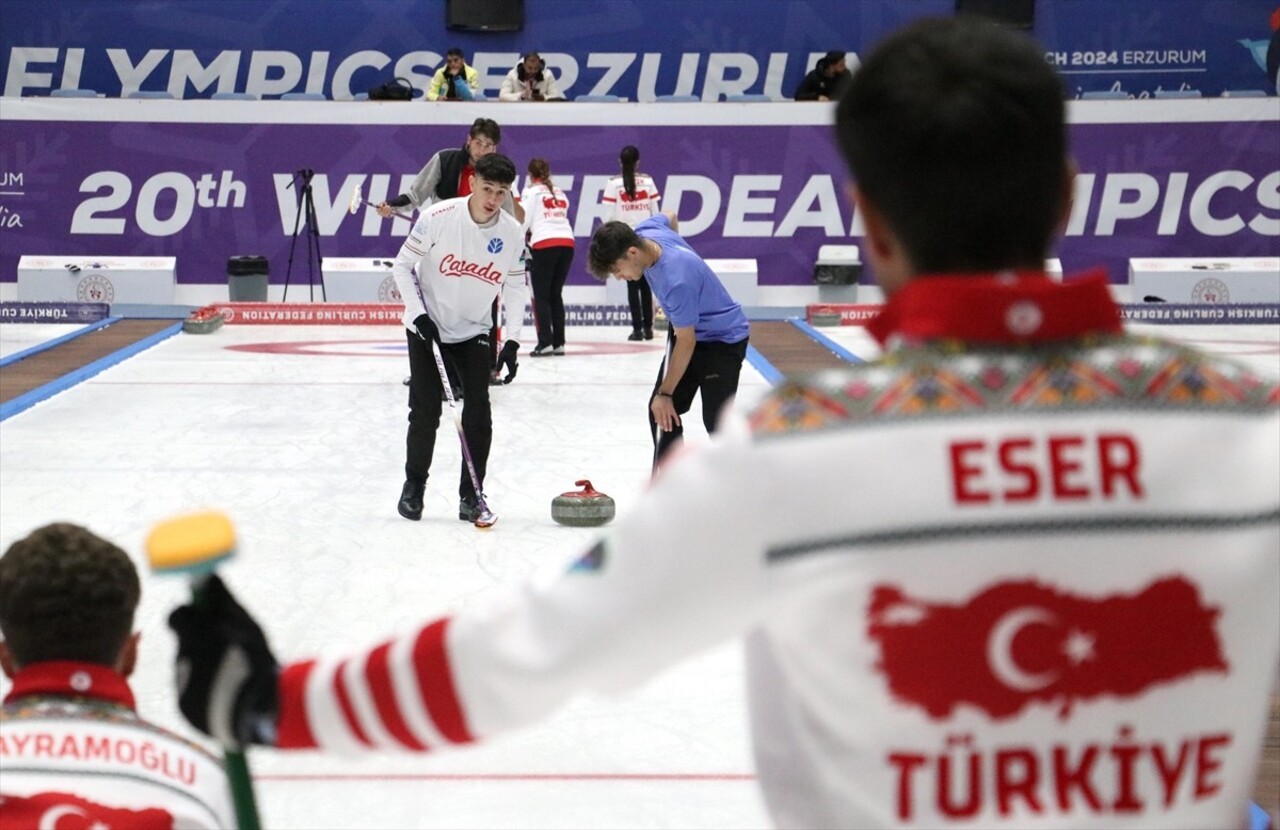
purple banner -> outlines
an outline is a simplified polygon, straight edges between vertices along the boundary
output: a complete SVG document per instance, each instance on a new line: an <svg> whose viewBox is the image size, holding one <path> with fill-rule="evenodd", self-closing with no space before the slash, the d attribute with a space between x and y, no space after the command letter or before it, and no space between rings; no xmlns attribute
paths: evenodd
<svg viewBox="0 0 1280 830"><path fill-rule="evenodd" d="M532 156L547 158L556 181L568 192L579 249L570 284L593 284L585 271L585 243L605 213L599 200L605 180L618 169L618 149L630 143L642 148L641 169L656 177L665 209L678 211L682 231L704 257L758 259L760 285L809 285L820 245L860 243L861 225L844 195L845 172L819 104L720 105L737 114L706 124L708 108L696 105L564 104L554 117L533 118L520 105L457 105L448 124L368 123L379 119L412 122L426 109L418 104L88 101L25 99L6 102L0 158L0 280L14 282L19 256L175 256L179 285L224 283L230 256L266 256L272 283L308 281L308 229L298 210L299 170L309 169L320 253L327 257L392 258L410 226L402 219L382 219L364 207L349 213L353 193L372 203L400 193L434 151L462 145L471 117L479 111L503 120L503 149L522 172ZM1102 264L1115 282L1126 282L1129 257L1276 256L1280 242L1280 120L1265 115L1266 101L1082 102L1073 105L1072 144L1079 169L1074 212L1056 252L1068 274ZM146 105L170 106L166 120L125 120L158 111ZM196 120L204 113L227 115L218 123ZM286 114L292 123L259 123ZM108 116L82 114L92 104Z"/></svg>

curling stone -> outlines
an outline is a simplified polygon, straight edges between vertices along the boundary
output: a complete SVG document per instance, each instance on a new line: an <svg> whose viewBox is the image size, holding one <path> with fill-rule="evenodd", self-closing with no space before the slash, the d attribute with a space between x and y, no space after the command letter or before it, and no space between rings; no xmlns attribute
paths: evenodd
<svg viewBox="0 0 1280 830"><path fill-rule="evenodd" d="M603 525L609 522L615 516L615 502L611 497L594 489L590 481L585 479L574 482L583 490L563 493L552 500L551 514L554 521L562 525L576 527L591 527Z"/></svg>
<svg viewBox="0 0 1280 830"><path fill-rule="evenodd" d="M183 332L195 334L209 334L221 327L225 323L225 318L214 306L210 305L194 311L184 320L182 326Z"/></svg>

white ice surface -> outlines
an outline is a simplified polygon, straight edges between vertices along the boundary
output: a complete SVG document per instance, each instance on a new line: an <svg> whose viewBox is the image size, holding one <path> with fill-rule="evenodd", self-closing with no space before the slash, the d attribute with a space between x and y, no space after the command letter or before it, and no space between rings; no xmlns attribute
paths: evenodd
<svg viewBox="0 0 1280 830"><path fill-rule="evenodd" d="M646 485L651 454L645 410L664 342L627 343L625 327L571 328L566 357L522 358L515 383L493 390L495 433L486 491L501 520L488 532L456 520L460 450L452 417L442 418L423 521L407 522L394 511L403 478L407 364L402 328L226 326L210 335L179 334L0 424L0 549L45 523L64 519L81 523L128 549L145 573L143 542L153 523L181 512L212 507L227 512L238 526L239 554L221 573L262 622L282 659L375 643L389 633L452 610L537 567L570 560L586 548L595 531L560 527L549 518L552 498L587 477L625 511ZM347 758L258 750L250 753L262 812L269 827L743 827L768 826L751 774L739 648L729 643L616 700L583 698L536 728L478 747L442 754ZM134 686L143 716L186 734L171 689L173 642L164 617L187 593L183 581L146 576L137 627L145 634ZM768 388L759 373L745 366L740 397L744 406ZM706 440L696 405L685 425L688 441ZM37 327L4 325L4 338L31 337Z"/></svg>
<svg viewBox="0 0 1280 830"><path fill-rule="evenodd" d="M14 354L27 350L73 333L87 327L79 324L43 323L24 324L0 324L0 358L6 358Z"/></svg>
<svg viewBox="0 0 1280 830"><path fill-rule="evenodd" d="M277 652L286 659L373 643L391 632L454 609L539 566L566 562L586 547L594 531L559 527L549 517L550 499L586 476L625 511L645 487L651 455L644 408L659 364L661 340L630 345L621 327L572 329L567 357L522 360L515 383L493 391L495 438L486 490L501 519L485 533L455 519L459 452L451 418L443 418L423 522L407 522L394 512L402 477L407 365L398 327L225 327L208 336L180 334L0 424L0 548L51 520L75 520L122 544L145 571L142 544L152 524L181 511L217 507L237 523L241 551L222 574L265 625ZM536 728L454 753L346 758L257 750L250 754L266 826L284 828L571 827L763 827L769 825L753 781L738 646L729 643L613 700L582 698ZM146 577L138 627L146 635L134 684L144 716L189 735L173 704L170 663L174 647L163 618L187 593L182 581ZM1280 326L1143 326L1148 330L1242 358L1272 376L1280 376ZM818 330L864 360L878 352L860 326ZM0 343L34 345L45 326L0 325ZM767 388L760 374L746 365L738 405L746 407ZM689 441L705 440L696 406L685 424Z"/></svg>

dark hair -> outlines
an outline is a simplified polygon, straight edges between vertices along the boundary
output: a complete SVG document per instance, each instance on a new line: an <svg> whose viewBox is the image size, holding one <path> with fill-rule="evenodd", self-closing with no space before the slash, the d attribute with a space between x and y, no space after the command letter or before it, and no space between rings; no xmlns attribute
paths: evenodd
<svg viewBox="0 0 1280 830"><path fill-rule="evenodd" d="M824 66L830 66L835 64L846 58L846 51L834 50L828 52L820 59L820 63Z"/></svg>
<svg viewBox="0 0 1280 830"><path fill-rule="evenodd" d="M638 148L632 145L628 145L621 149L620 158L624 189L630 198L634 198L636 194L635 174L640 155Z"/></svg>
<svg viewBox="0 0 1280 830"><path fill-rule="evenodd" d="M447 50L445 58L454 57L454 56L462 58L465 60L465 54L460 48L456 47L452 47Z"/></svg>
<svg viewBox="0 0 1280 830"><path fill-rule="evenodd" d="M611 274L616 264L627 252L630 247L641 247L643 243L632 227L621 221L610 221L597 228L591 239L588 256L588 268L597 279L606 280Z"/></svg>
<svg viewBox="0 0 1280 830"><path fill-rule="evenodd" d="M0 630L18 667L57 659L114 666L130 633L140 594L140 582L133 563L123 550L80 526L67 523L45 525L12 544L0 560Z"/></svg>
<svg viewBox="0 0 1280 830"><path fill-rule="evenodd" d="M478 177L491 183L509 185L514 182L516 175L516 169L512 161L507 157L498 153L491 153L476 161L473 166L473 172Z"/></svg>
<svg viewBox="0 0 1280 830"><path fill-rule="evenodd" d="M548 162L544 158L538 157L534 157L528 164L527 171L530 177L541 180L546 184L548 188L554 187Z"/></svg>
<svg viewBox="0 0 1280 830"><path fill-rule="evenodd" d="M496 145L501 144L501 128L493 119L481 117L476 119L471 126L469 133L470 138L481 136L487 137Z"/></svg>
<svg viewBox="0 0 1280 830"><path fill-rule="evenodd" d="M532 51L522 55L520 60L517 65L517 78L522 82L532 77L537 82L543 81L543 72L545 68L545 62L537 52ZM538 69L531 76L526 70L524 66L526 60L531 57L538 58Z"/></svg>
<svg viewBox="0 0 1280 830"><path fill-rule="evenodd" d="M1064 91L1060 78L1043 58L1043 50L1030 38L976 17L919 20L882 40L861 65L836 110L837 138L856 184L903 245L915 271L922 273L999 270L1012 267L1041 268L1064 205L1067 175Z"/></svg>

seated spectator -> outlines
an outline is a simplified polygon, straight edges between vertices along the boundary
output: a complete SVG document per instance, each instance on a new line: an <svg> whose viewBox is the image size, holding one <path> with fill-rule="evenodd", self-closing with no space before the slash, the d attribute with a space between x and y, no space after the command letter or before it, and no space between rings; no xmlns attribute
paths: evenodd
<svg viewBox="0 0 1280 830"><path fill-rule="evenodd" d="M830 51L817 61L815 68L806 75L794 94L794 99L798 101L834 101L839 100L852 77L847 68L845 51Z"/></svg>
<svg viewBox="0 0 1280 830"><path fill-rule="evenodd" d="M461 49L454 47L447 51L445 64L436 72L425 94L426 100L474 100L481 97L479 93L480 85L479 74L466 63L464 54Z"/></svg>
<svg viewBox="0 0 1280 830"><path fill-rule="evenodd" d="M5 747L0 785L0 827L55 827L60 817L74 817L75 827L233 827L235 822L227 778L219 761L203 749L139 718L127 678L134 668L140 635L132 630L140 593L140 580L130 557L117 546L74 524L50 524L13 543L0 560L0 667L14 683L0 710L0 746Z"/></svg>
<svg viewBox="0 0 1280 830"><path fill-rule="evenodd" d="M546 67L545 63L536 52L528 52L521 60L505 77L498 96L500 101L539 101L566 100L559 89L554 76Z"/></svg>

